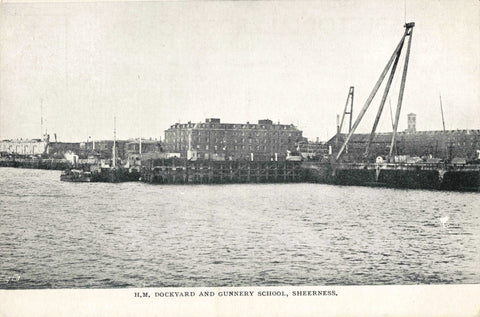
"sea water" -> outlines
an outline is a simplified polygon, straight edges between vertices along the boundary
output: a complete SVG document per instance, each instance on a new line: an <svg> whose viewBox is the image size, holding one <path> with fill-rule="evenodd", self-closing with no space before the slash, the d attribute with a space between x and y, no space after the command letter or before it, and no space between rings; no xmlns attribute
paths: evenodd
<svg viewBox="0 0 480 317"><path fill-rule="evenodd" d="M0 168L0 288L30 289L47 288L183 287L295 285L372 285L480 283L480 193L469 193L306 184L155 185L136 182L115 184L107 183L76 183L60 182L60 171Z"/></svg>

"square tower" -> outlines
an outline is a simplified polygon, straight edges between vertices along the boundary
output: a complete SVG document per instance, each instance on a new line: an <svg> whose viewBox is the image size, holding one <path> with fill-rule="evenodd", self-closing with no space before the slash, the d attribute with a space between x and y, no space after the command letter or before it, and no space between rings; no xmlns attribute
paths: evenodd
<svg viewBox="0 0 480 317"><path fill-rule="evenodd" d="M416 131L416 115L417 114L411 113L407 115L408 119L408 124L407 133L415 133Z"/></svg>

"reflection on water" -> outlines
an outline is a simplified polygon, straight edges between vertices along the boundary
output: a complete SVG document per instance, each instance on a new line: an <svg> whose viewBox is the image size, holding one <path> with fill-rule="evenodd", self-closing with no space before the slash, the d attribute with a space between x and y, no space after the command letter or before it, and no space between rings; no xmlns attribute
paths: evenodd
<svg viewBox="0 0 480 317"><path fill-rule="evenodd" d="M0 168L0 288L108 288L117 287L317 285L480 283L480 193L466 193L337 186L314 184L182 185L151 185L139 183L108 184L102 183L64 183L59 181L60 172L54 171Z"/></svg>

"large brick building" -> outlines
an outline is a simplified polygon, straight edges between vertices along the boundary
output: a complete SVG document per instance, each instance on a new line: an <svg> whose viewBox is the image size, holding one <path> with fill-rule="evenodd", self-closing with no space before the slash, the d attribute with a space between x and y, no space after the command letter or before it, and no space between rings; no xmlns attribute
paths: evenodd
<svg viewBox="0 0 480 317"><path fill-rule="evenodd" d="M275 124L270 120L259 120L257 124L249 123L221 123L220 119L210 118L203 123L176 123L165 131L165 145L166 151L180 153L181 157L186 157L190 159L235 160L285 160L288 151L295 151L298 142L302 140L302 131L293 125Z"/></svg>

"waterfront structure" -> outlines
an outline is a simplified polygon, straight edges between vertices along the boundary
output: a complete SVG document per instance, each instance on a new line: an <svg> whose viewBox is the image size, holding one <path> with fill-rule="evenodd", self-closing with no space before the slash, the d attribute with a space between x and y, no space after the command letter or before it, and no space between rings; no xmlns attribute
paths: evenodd
<svg viewBox="0 0 480 317"><path fill-rule="evenodd" d="M114 140L98 140L85 142L80 143L80 148L83 154L92 153L99 155L100 158L105 159L111 159L113 156ZM125 156L125 145L126 141L116 140L115 145L116 156L121 158Z"/></svg>
<svg viewBox="0 0 480 317"><path fill-rule="evenodd" d="M125 155L128 156L134 154L143 154L155 152L161 152L162 150L161 142L157 140L147 139L130 139L125 142L125 146L124 152L125 150Z"/></svg>
<svg viewBox="0 0 480 317"><path fill-rule="evenodd" d="M150 183L171 184L208 184L239 183L282 183L300 182L304 181L304 174L301 166L302 162L284 160L280 162L276 161L225 161L203 160L192 161L180 158L181 159L154 159L145 161L140 174L142 181Z"/></svg>
<svg viewBox="0 0 480 317"><path fill-rule="evenodd" d="M326 146L325 142L320 142L317 137L317 140L315 141L304 140L300 142L299 143L297 149L298 147L298 152L299 152L303 159L312 160L319 160L326 159L328 156L328 146Z"/></svg>
<svg viewBox="0 0 480 317"><path fill-rule="evenodd" d="M4 140L0 141L0 153L4 155L18 155L27 156L31 155L35 156L42 155L46 150L47 146L49 143L49 135L45 134L42 139L20 139Z"/></svg>
<svg viewBox="0 0 480 317"><path fill-rule="evenodd" d="M149 138L151 139L141 139L115 140L115 151L116 157L124 160L129 158L131 155L154 152L160 152L162 149L160 141ZM109 159L113 157L114 141L112 140L97 140L79 143L82 153L95 154L100 155L101 158Z"/></svg>
<svg viewBox="0 0 480 317"><path fill-rule="evenodd" d="M270 119L260 120L256 123L223 123L217 118L207 118L204 123L195 123L189 122L184 124L176 123L165 131L165 151L179 153L183 157L193 160L199 159L212 160L253 160L257 161L286 160L288 150L292 152L296 150L298 142L302 140L302 131L292 124L274 124Z"/></svg>
<svg viewBox="0 0 480 317"><path fill-rule="evenodd" d="M62 158L66 157L66 155L73 153L77 154L78 155L80 151L80 143L76 142L51 142L49 143L48 143L46 148L45 153L48 157L55 158Z"/></svg>
<svg viewBox="0 0 480 317"><path fill-rule="evenodd" d="M56 142L56 135L54 142L50 141L50 135L45 134L42 139L22 139L4 140L0 141L0 153L3 155L28 156L45 156L51 158L64 158L67 153L74 153L79 154L81 147L81 143L75 142Z"/></svg>
<svg viewBox="0 0 480 317"><path fill-rule="evenodd" d="M309 182L344 185L384 187L422 189L456 190L469 191L480 191L480 164L467 164L455 162L447 163L440 162L434 163L424 161L410 164L386 163L382 162L378 163L341 163L335 162L334 164L317 162L302 162L302 171L304 174L304 180Z"/></svg>
<svg viewBox="0 0 480 317"><path fill-rule="evenodd" d="M160 142L156 140L148 139L134 139L132 140L128 140L124 145L124 159L128 159L127 160L130 166L140 166L143 158L158 157L162 152L162 147Z"/></svg>

